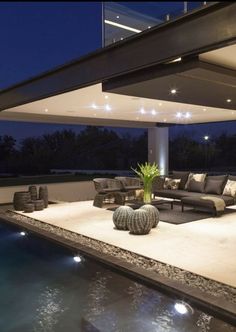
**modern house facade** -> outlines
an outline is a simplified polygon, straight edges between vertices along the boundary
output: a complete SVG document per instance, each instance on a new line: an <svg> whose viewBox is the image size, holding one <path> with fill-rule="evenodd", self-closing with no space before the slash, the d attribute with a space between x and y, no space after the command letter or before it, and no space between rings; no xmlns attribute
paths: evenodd
<svg viewBox="0 0 236 332"><path fill-rule="evenodd" d="M180 9L177 15L169 12L157 16L135 11L134 7L124 8L124 3L103 3L103 48L55 69L0 91L0 120L139 128L148 129L148 160L159 165L144 163L137 172L138 178L120 176L94 179L90 181L53 183L30 177L23 183L20 178L10 180L20 180L17 185L1 187L0 222L2 285L2 316L0 330L6 327L16 331L30 330L71 331L190 331L235 332L236 316L235 279L236 223L236 177L231 174L212 176L206 173L195 174L190 171L173 171L173 178L158 176L169 173L169 128L174 125L186 126L236 120L236 2L179 3ZM146 167L149 171L145 179L140 172ZM151 176L158 180L152 187ZM69 159L73 152L69 151L67 155ZM48 146L48 140L41 150ZM160 180L163 188L158 188Z"/></svg>
<svg viewBox="0 0 236 332"><path fill-rule="evenodd" d="M0 119L7 120L47 122L135 127L148 128L148 152L150 161L157 161L163 174L168 174L168 127L174 124L192 124L235 120L236 113L235 88L235 76L236 28L235 24L236 4L229 2L205 3L205 4L177 18L147 23L147 17L140 16L131 22L125 16L123 25L118 22L122 17L122 9L108 6L104 20L105 26L116 28L116 38L112 35L113 31L107 31L106 36L113 36L107 43L115 42L99 50L54 70L1 91L0 96ZM118 41L117 33L128 32L132 35ZM140 21L151 25L142 32L143 26L138 29L136 24ZM119 15L114 16L118 11Z"/></svg>

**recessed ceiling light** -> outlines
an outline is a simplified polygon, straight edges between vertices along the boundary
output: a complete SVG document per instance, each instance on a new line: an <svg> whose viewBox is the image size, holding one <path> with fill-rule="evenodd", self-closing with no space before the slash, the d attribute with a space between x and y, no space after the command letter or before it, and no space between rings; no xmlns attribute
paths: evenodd
<svg viewBox="0 0 236 332"><path fill-rule="evenodd" d="M48 109L47 108L43 111L48 112Z"/></svg>
<svg viewBox="0 0 236 332"><path fill-rule="evenodd" d="M142 107L140 110L141 115L142 114L145 114L146 112L144 108Z"/></svg>
<svg viewBox="0 0 236 332"><path fill-rule="evenodd" d="M183 114L181 112L177 112L176 116L177 118L181 118Z"/></svg>
<svg viewBox="0 0 236 332"><path fill-rule="evenodd" d="M95 118L96 117L96 113L94 113Z"/></svg>
<svg viewBox="0 0 236 332"><path fill-rule="evenodd" d="M125 38L121 37L120 40L123 40Z"/></svg>
<svg viewBox="0 0 236 332"><path fill-rule="evenodd" d="M107 111L111 111L111 109L110 105L106 104L105 107L106 112Z"/></svg>
<svg viewBox="0 0 236 332"><path fill-rule="evenodd" d="M205 108L203 108L204 113L207 109Z"/></svg>
<svg viewBox="0 0 236 332"><path fill-rule="evenodd" d="M205 141L209 140L209 136L207 135L205 135L204 138Z"/></svg>
<svg viewBox="0 0 236 332"><path fill-rule="evenodd" d="M150 27L152 26L148 26L148 29L152 28Z"/></svg>
<svg viewBox="0 0 236 332"><path fill-rule="evenodd" d="M162 121L166 122L168 120L165 119Z"/></svg>
<svg viewBox="0 0 236 332"><path fill-rule="evenodd" d="M226 103L231 103L232 100L230 99L225 100L228 102Z"/></svg>
<svg viewBox="0 0 236 332"><path fill-rule="evenodd" d="M119 19L119 15L117 15L116 18Z"/></svg>
<svg viewBox="0 0 236 332"><path fill-rule="evenodd" d="M177 90L173 88L173 89L170 90L170 92L173 96L174 95L177 93Z"/></svg>
<svg viewBox="0 0 236 332"><path fill-rule="evenodd" d="M151 112L152 115L156 115L157 113L155 109L152 109Z"/></svg>
<svg viewBox="0 0 236 332"><path fill-rule="evenodd" d="M108 99L109 98L108 95L105 95L105 99Z"/></svg>
<svg viewBox="0 0 236 332"><path fill-rule="evenodd" d="M139 120L139 117L136 117L136 120Z"/></svg>
<svg viewBox="0 0 236 332"><path fill-rule="evenodd" d="M161 102L157 105L162 106L162 103Z"/></svg>
<svg viewBox="0 0 236 332"><path fill-rule="evenodd" d="M97 105L94 103L93 102L92 107L93 109L97 109Z"/></svg>
<svg viewBox="0 0 236 332"><path fill-rule="evenodd" d="M234 115L236 113L234 111L230 114Z"/></svg>
<svg viewBox="0 0 236 332"><path fill-rule="evenodd" d="M20 233L21 236L25 236L26 234L26 232L22 231Z"/></svg>
<svg viewBox="0 0 236 332"><path fill-rule="evenodd" d="M191 116L192 115L188 112L186 112L185 117L186 118L190 118Z"/></svg>

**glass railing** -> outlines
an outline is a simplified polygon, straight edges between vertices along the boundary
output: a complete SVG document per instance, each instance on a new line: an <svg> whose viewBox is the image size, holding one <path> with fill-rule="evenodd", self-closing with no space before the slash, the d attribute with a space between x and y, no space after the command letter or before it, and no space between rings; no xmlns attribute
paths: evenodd
<svg viewBox="0 0 236 332"><path fill-rule="evenodd" d="M103 46L118 42L130 36L141 32L145 30L171 20L195 9L203 7L209 4L216 3L214 2L146 2L103 2Z"/></svg>

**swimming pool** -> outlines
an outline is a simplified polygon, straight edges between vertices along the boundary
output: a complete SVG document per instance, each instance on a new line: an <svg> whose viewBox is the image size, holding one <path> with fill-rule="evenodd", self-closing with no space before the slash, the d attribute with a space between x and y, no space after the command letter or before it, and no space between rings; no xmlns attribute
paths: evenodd
<svg viewBox="0 0 236 332"><path fill-rule="evenodd" d="M166 331L175 332L236 332L236 328L219 319L199 310L187 303L171 298L159 291L155 290L116 272L91 259L78 255L75 262L75 254L70 250L38 237L31 233L21 233L21 229L0 223L0 332L72 332L76 331L91 332L144 332L162 332Z"/></svg>

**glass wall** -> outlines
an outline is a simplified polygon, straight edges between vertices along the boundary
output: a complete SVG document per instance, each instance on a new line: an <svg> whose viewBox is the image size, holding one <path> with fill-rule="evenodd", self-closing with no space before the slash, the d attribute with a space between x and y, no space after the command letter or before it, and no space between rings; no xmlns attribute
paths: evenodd
<svg viewBox="0 0 236 332"><path fill-rule="evenodd" d="M212 3L213 2L146 2L103 2L103 46L106 46L124 39L130 36L141 32L152 27L173 19L195 9L200 8Z"/></svg>

